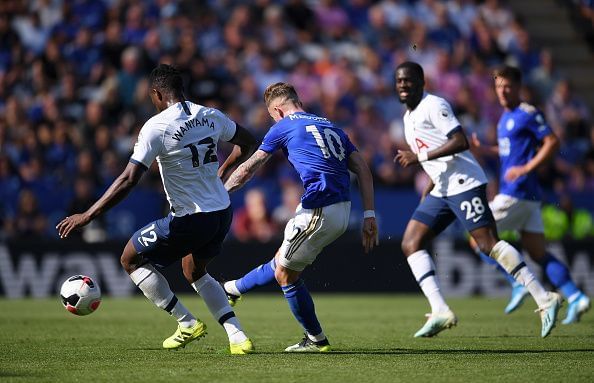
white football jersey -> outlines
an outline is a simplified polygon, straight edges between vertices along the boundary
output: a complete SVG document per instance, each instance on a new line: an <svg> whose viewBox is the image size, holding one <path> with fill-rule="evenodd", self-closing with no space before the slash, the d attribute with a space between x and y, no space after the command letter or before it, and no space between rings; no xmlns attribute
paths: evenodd
<svg viewBox="0 0 594 383"><path fill-rule="evenodd" d="M422 100L413 111L406 111L404 117L405 137L408 144L414 153L433 150L445 144L448 139L447 135L460 125L448 102L442 98L430 94L424 93ZM470 151L466 150L462 152L432 160L422 162L421 165L435 185L430 194L439 197L455 195L487 183L487 178L484 172Z"/></svg>
<svg viewBox="0 0 594 383"><path fill-rule="evenodd" d="M171 106L147 121L140 131L130 162L141 164L148 168L156 158L158 164L166 195L171 207L171 211L174 216L182 216L199 212L208 212L226 209L230 204L229 196L221 180L217 175L219 164L217 157L217 144L219 140L230 141L236 133L236 124L219 110L202 106L185 100L189 114L185 111L181 102Z"/></svg>

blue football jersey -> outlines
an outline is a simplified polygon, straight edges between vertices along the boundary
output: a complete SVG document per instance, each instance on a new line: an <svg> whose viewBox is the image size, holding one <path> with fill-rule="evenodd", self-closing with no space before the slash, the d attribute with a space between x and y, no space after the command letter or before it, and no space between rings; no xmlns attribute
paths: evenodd
<svg viewBox="0 0 594 383"><path fill-rule="evenodd" d="M301 200L303 207L309 209L327 206L336 203L350 200L350 178L348 170L348 159L351 153L356 150L346 134L340 129L335 127L328 119L304 112L298 112L287 116L272 126L265 136L259 149L269 153L281 149L301 178L305 190Z"/></svg>
<svg viewBox="0 0 594 383"><path fill-rule="evenodd" d="M534 107L526 103L522 103L514 109L503 113L498 123L498 143L501 166L500 171L500 193L521 199L530 200L541 200L541 193L536 173L532 172L511 182L505 181L504 176L510 167L523 165L530 161L534 156L541 140L548 135L552 134L552 130L547 124L542 113Z"/></svg>

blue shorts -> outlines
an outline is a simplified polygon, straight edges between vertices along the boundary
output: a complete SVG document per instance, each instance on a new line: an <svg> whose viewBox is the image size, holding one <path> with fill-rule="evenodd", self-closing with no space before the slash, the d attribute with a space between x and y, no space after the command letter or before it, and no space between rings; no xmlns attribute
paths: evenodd
<svg viewBox="0 0 594 383"><path fill-rule="evenodd" d="M228 208L219 211L193 214L180 217L175 217L170 214L163 218L152 222L133 234L131 240L137 252L156 266L165 267L191 253L194 257L207 259L218 255L221 249L223 241L228 233L232 219L232 209L230 205Z"/></svg>
<svg viewBox="0 0 594 383"><path fill-rule="evenodd" d="M490 225L495 223L486 195L486 185L480 186L456 195L443 197L436 197L429 194L417 208L413 214L412 219L426 224L436 235L440 233L457 218L463 225L465 229L469 232L484 226Z"/></svg>

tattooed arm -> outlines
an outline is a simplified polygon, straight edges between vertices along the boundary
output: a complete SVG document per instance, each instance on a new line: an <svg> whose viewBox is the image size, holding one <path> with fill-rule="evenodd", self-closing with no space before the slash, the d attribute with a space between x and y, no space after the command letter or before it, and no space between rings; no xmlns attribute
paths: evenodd
<svg viewBox="0 0 594 383"><path fill-rule="evenodd" d="M225 183L225 188L229 193L233 192L243 186L246 182L250 180L254 174L272 155L262 150L257 150L252 156L238 167L229 177Z"/></svg>

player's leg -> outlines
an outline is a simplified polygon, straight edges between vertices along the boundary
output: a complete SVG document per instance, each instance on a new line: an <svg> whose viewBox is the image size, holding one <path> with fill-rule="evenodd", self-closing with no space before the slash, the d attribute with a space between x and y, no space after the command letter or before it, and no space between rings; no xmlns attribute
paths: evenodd
<svg viewBox="0 0 594 383"><path fill-rule="evenodd" d="M458 320L446 302L441 292L435 270L435 264L430 254L425 249L426 244L435 236L429 225L436 227L440 231L450 223L452 218L442 214L436 214L429 222L419 211L429 211L428 207L421 204L408 223L402 239L402 250L410 268L416 280L428 301L431 308L431 313L427 315L426 324L413 335L417 337L431 337L446 329L456 325ZM436 222L433 218L443 217ZM426 223L419 221L426 220Z"/></svg>
<svg viewBox="0 0 594 383"><path fill-rule="evenodd" d="M169 216L148 225L134 234L125 247L120 260L122 265L136 286L142 291L144 295L158 307L166 311L178 321L178 328L174 336L177 340L173 342L168 342L169 338L162 344L166 348L175 348L182 347L191 341L204 335L203 324L192 315L171 290L166 278L148 261L152 259L162 263L173 262L176 258L167 259L161 256L162 250L161 243L167 240L168 232L166 232L170 218Z"/></svg>
<svg viewBox="0 0 594 383"><path fill-rule="evenodd" d="M276 263L274 256L272 260L256 267L239 279L227 281L222 285L224 289L231 306L234 306L238 300L240 300L242 295L255 288L260 286L264 286L275 281L275 275Z"/></svg>
<svg viewBox="0 0 594 383"><path fill-rule="evenodd" d="M552 292L547 292L526 265L521 254L515 248L505 241L499 239L494 218L487 201L486 194L486 184L452 197L448 202L465 228L475 240L480 250L494 259L511 275L528 290L538 305L542 323L541 336L546 337L554 327L561 302L561 298L559 294Z"/></svg>
<svg viewBox="0 0 594 383"><path fill-rule="evenodd" d="M511 313L521 306L529 292L523 285L518 282L495 260L479 250L478 246L472 248L482 261L490 265L506 279L512 289L510 298L504 310L505 315Z"/></svg>
<svg viewBox="0 0 594 383"><path fill-rule="evenodd" d="M226 331L230 344L230 349L232 354L244 354L253 352L254 348L252 342L244 333L239 321L229 304L227 297L221 285L213 278L208 273L206 269L207 264L212 260L212 257L206 258L202 258L195 254L189 254L182 259L182 267L184 276L186 279L203 299L212 315Z"/></svg>
<svg viewBox="0 0 594 383"><path fill-rule="evenodd" d="M295 318L301 325L305 331L305 336L302 341L292 346L287 347L284 351L293 352L307 352L311 351L316 352L325 352L330 351L330 346L326 336L323 331L316 314L314 302L304 282L300 277L302 271L292 270L278 263L275 273L275 277Z"/></svg>
<svg viewBox="0 0 594 383"><path fill-rule="evenodd" d="M238 279L225 282L223 286L227 295L230 304L233 306L241 299L241 295L259 286L267 285L275 280L276 260L278 256L278 250L272 260L253 269L242 277ZM285 228L285 237L287 238L291 236L295 224L294 222L295 218L292 218L287 224Z"/></svg>
<svg viewBox="0 0 594 383"><path fill-rule="evenodd" d="M561 323L568 324L578 322L580 318L590 307L590 299L576 286L571 277L570 272L566 265L546 250L544 234L541 232L533 232L523 231L521 234L522 247L527 251L531 258L539 264L543 269L549 280L556 289L560 291L567 300L569 304L566 317Z"/></svg>
<svg viewBox="0 0 594 383"><path fill-rule="evenodd" d="M330 351L330 345L316 315L314 302L304 282L300 277L303 270L314 261L322 249L344 233L348 225L350 209L350 202L342 202L321 208L311 209L298 208L295 216L286 227L284 239L277 256L275 277L281 288L293 315L302 326L305 331L305 336L302 341L285 349L288 352L325 352Z"/></svg>
<svg viewBox="0 0 594 383"><path fill-rule="evenodd" d="M546 337L554 327L561 302L561 298L557 293L547 292L526 265L521 254L515 248L505 241L499 240L496 229L494 224L474 229L470 233L477 243L482 252L488 253L495 260L511 275L521 284L527 289L538 305L541 316L542 323L541 336Z"/></svg>
<svg viewBox="0 0 594 383"><path fill-rule="evenodd" d="M524 206L521 205L521 201L516 198L502 194L498 194L489 204L493 216L496 222L498 234L504 231L516 231L520 230L524 227L528 216ZM521 306L525 298L530 292L512 276L495 260L486 253L482 252L474 240L470 237L471 246L483 261L495 267L497 271L501 273L511 285L512 289L510 300L503 311L507 314L511 313Z"/></svg>

